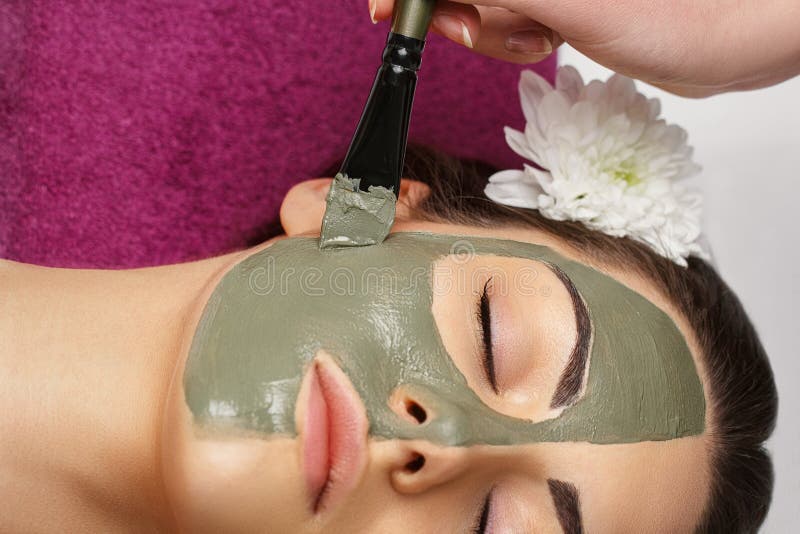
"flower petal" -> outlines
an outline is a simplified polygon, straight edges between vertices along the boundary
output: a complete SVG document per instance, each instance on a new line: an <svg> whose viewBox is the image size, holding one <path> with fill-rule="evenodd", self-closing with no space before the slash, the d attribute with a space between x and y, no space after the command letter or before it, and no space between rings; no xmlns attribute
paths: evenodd
<svg viewBox="0 0 800 534"><path fill-rule="evenodd" d="M538 207L537 198L541 191L537 185L531 180L526 177L524 171L516 170L506 170L494 174L489 178L489 182L484 191L487 197L496 202L509 206L534 209Z"/></svg>
<svg viewBox="0 0 800 534"><path fill-rule="evenodd" d="M564 66L558 70L556 77L556 88L564 92L569 98L573 102L577 101L581 90L585 84L579 72L573 66Z"/></svg>
<svg viewBox="0 0 800 534"><path fill-rule="evenodd" d="M547 94L553 91L553 87L542 77L537 73L531 70L524 70L521 74L519 85L519 92L521 105L526 121L531 122L536 120L537 109L543 97Z"/></svg>
<svg viewBox="0 0 800 534"><path fill-rule="evenodd" d="M536 155L530 148L525 134L506 126L504 129L506 141L510 148L519 155L532 161L535 161Z"/></svg>

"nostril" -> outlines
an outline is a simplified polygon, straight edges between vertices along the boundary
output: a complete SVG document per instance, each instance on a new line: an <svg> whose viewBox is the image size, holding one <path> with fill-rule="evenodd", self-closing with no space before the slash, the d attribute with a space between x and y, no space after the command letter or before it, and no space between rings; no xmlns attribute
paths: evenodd
<svg viewBox="0 0 800 534"><path fill-rule="evenodd" d="M405 386L400 386L393 392L388 401L389 406L394 413L402 419L410 423L418 425L422 425L435 419L436 415L435 411L428 409L425 404L417 401L417 396Z"/></svg>
<svg viewBox="0 0 800 534"><path fill-rule="evenodd" d="M392 443L393 451L389 465L390 469L389 475L392 486L398 492L404 494L422 493L447 482L462 479L474 464L470 459L474 459L473 455L465 451L466 447L457 447L438 445L426 440L403 440ZM430 420L436 422L435 415Z"/></svg>
<svg viewBox="0 0 800 534"><path fill-rule="evenodd" d="M410 461L405 464L405 470L410 473L415 473L422 469L425 464L425 457L420 454L415 453L413 457Z"/></svg>
<svg viewBox="0 0 800 534"><path fill-rule="evenodd" d="M422 406L410 399L406 399L405 403L405 407L408 414L416 420L420 424L424 423L427 419L427 414L425 410Z"/></svg>

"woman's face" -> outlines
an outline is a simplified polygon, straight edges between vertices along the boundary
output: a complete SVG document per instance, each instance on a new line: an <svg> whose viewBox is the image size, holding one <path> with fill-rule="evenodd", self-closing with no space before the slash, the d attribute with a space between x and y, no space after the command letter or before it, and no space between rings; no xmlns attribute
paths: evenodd
<svg viewBox="0 0 800 534"><path fill-rule="evenodd" d="M627 274L598 272L551 238L521 229L486 230L403 220L394 229L398 234L379 247L320 252L312 238L286 239L253 254L213 281L199 301L169 395L164 440L164 477L179 526L190 532L557 532L578 521L590 532L690 531L700 516L708 487L704 397L689 333L648 284ZM284 226L291 235L315 227L313 220L293 218L293 201L307 217L313 203L324 198L324 187L312 181L289 194L282 212Z"/></svg>

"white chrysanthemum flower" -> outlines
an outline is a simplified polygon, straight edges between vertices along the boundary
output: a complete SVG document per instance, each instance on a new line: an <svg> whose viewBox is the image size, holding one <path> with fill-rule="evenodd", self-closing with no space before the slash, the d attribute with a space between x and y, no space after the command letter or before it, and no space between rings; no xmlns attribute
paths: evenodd
<svg viewBox="0 0 800 534"><path fill-rule="evenodd" d="M595 80L585 85L578 71L571 67L560 67L555 88L533 71L522 72L519 89L522 107L527 122L524 133L505 127L506 141L513 150L538 166L525 165L523 170L505 170L491 176L484 192L494 201L511 206L536 209L550 219L579 221L590 228L615 236L627 236L647 244L660 254L682 265L689 255L708 256L697 242L701 232L701 195L676 182L699 172L699 167L691 160L692 150L686 143L687 135L683 129L659 119L660 103L639 93L631 79L615 73L606 83Z"/></svg>

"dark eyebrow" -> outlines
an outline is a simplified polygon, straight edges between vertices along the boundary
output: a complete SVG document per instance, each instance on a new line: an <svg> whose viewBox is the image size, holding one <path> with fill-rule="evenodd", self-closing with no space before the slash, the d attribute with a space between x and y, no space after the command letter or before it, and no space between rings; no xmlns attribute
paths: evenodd
<svg viewBox="0 0 800 534"><path fill-rule="evenodd" d="M565 534L583 534L583 526L580 511L580 502L578 492L574 485L560 480L548 479L548 484L555 507L558 520Z"/></svg>
<svg viewBox="0 0 800 534"><path fill-rule="evenodd" d="M575 401L581 390L588 358L591 335L591 326L588 311L584 302L576 288L565 272L555 265L547 264L553 273L559 278L570 294L576 318L577 340L556 388L549 407L553 409L569 405Z"/></svg>

